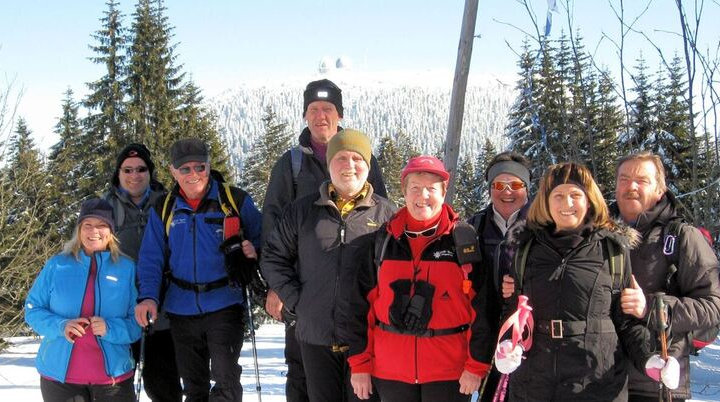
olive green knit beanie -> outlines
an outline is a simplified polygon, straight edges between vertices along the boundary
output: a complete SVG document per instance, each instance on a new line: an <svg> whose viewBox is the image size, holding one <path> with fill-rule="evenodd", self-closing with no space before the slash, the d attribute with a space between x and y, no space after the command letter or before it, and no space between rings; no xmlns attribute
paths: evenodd
<svg viewBox="0 0 720 402"><path fill-rule="evenodd" d="M328 144L326 158L328 165L338 151L352 151L361 155L370 168L371 163L372 151L370 141L366 134L360 131L352 129L344 129L332 137Z"/></svg>

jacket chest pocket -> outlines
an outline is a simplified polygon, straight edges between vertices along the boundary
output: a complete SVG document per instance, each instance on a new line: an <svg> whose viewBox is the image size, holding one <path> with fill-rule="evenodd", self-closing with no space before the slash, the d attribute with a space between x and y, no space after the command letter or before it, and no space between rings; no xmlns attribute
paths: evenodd
<svg viewBox="0 0 720 402"><path fill-rule="evenodd" d="M207 235L208 234L217 239L222 240L224 239L224 234L223 227L224 217L203 217L203 229L207 231Z"/></svg>

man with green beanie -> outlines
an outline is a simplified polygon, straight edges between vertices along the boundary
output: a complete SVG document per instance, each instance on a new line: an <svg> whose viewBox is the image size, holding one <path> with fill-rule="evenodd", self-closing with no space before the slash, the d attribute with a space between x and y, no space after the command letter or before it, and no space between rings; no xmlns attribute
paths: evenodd
<svg viewBox="0 0 720 402"><path fill-rule="evenodd" d="M308 83L303 93L303 104L302 115L307 124L299 136L297 145L280 157L272 169L263 204L262 240L264 245L270 233L278 223L285 208L294 201L307 195L316 194L321 184L330 178L327 163L328 142L341 130L340 124L344 113L341 89L330 80L321 79ZM288 368L285 394L287 402L308 402L302 359L295 335L295 318L283 306L275 291L271 289L267 293L266 311L275 319L284 321L286 325L285 348L285 357ZM369 161L370 172L367 180L373 187L373 193L386 197L386 189L376 157L372 156Z"/></svg>
<svg viewBox="0 0 720 402"><path fill-rule="evenodd" d="M355 241L358 237L373 232L393 214L394 207L388 200L375 194L373 187L367 180L372 156L370 142L364 133L350 129L339 131L328 143L326 158L330 179L321 185L318 192L298 199L287 208L267 239L262 253L261 270L270 288L275 290L287 310L296 316L296 336L299 344L305 372L309 400L315 402L357 400L349 385L349 371L346 360L348 349L343 335L344 329L339 325L347 307L347 295L351 285L353 254L358 252Z"/></svg>

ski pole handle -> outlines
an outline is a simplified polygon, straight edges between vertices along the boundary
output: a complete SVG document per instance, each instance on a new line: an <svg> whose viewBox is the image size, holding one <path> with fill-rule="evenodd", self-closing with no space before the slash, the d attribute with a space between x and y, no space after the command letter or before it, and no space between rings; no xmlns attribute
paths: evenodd
<svg viewBox="0 0 720 402"><path fill-rule="evenodd" d="M654 294L655 306L655 310L657 322L657 330L661 345L661 356L663 360L667 360L668 355L667 350L667 336L666 331L668 327L667 320L667 307L664 301L665 292L657 292Z"/></svg>

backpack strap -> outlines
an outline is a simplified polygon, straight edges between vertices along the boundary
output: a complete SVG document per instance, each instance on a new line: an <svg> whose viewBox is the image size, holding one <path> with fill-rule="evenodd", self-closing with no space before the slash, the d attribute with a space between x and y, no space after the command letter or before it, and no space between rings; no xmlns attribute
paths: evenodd
<svg viewBox="0 0 720 402"><path fill-rule="evenodd" d="M119 197L117 195L110 197L113 205L116 230L118 230L122 228L124 224L125 218L125 208L121 203Z"/></svg>
<svg viewBox="0 0 720 402"><path fill-rule="evenodd" d="M235 196L232 188L227 182L219 182L223 189L219 191L220 207L226 217L233 216L240 218L240 214L238 204L244 202L245 193L241 191ZM161 219L164 224L166 236L169 236L169 233L174 213L175 197L172 192L168 192L164 199L162 208Z"/></svg>
<svg viewBox="0 0 720 402"><path fill-rule="evenodd" d="M223 212L227 217L232 216L236 216L240 217L239 209L232 193L232 189L230 185L225 182L221 183L224 191L219 192L220 197L220 205ZM244 202L244 194L241 194L243 200ZM229 203L230 207L226 204Z"/></svg>
<svg viewBox="0 0 720 402"><path fill-rule="evenodd" d="M514 264L517 277L516 279L518 284L519 293L522 294L523 282L524 277L524 273L530 248L533 242L533 238L530 238L526 243L521 246L518 250L514 257Z"/></svg>
<svg viewBox="0 0 720 402"><path fill-rule="evenodd" d="M301 168L302 164L303 152L299 145L290 149L291 163L293 183L293 187L296 191L297 187L297 179L299 175Z"/></svg>
<svg viewBox="0 0 720 402"><path fill-rule="evenodd" d="M378 231L375 237L374 250L374 260L376 268L376 277L379 278L379 270L382 262L389 242L391 237L391 233L387 232L385 225L378 230Z"/></svg>
<svg viewBox="0 0 720 402"><path fill-rule="evenodd" d="M456 222L452 232L453 241L457 258L460 265L478 263L482 262L482 255L479 248L477 232L472 225L462 221Z"/></svg>
<svg viewBox="0 0 720 402"><path fill-rule="evenodd" d="M166 237L169 236L169 233L174 212L175 198L171 191L166 194L163 204L161 214L161 219L164 224Z"/></svg>
<svg viewBox="0 0 720 402"><path fill-rule="evenodd" d="M681 218L676 218L669 221L667 225L664 226L662 231L663 251L666 261L667 269L665 281L665 290L670 289L673 277L678 270L677 266L679 262L679 258L678 251L676 246L679 242L679 238L682 226L688 224Z"/></svg>
<svg viewBox="0 0 720 402"><path fill-rule="evenodd" d="M618 248L612 240L607 237L603 239L603 243L608 259L610 272L612 279L612 294L618 294L621 292L623 286L624 266L624 255L621 248Z"/></svg>

